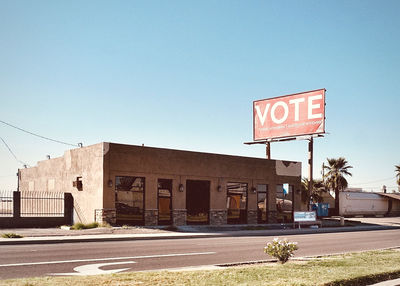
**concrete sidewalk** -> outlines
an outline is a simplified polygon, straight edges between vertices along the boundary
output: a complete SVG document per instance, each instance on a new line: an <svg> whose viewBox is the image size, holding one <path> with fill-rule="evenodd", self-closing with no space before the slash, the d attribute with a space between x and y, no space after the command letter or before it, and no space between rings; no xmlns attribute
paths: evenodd
<svg viewBox="0 0 400 286"><path fill-rule="evenodd" d="M0 238L0 245L35 244L69 243L103 241L119 241L140 240L173 239L194 238L217 237L250 236L280 236L301 234L322 233L362 231L366 231L390 229L400 229L400 226L384 225L357 224L357 225L341 227L327 227L315 229L311 228L294 229L290 227L292 225L271 225L265 226L271 229L259 229L264 227L257 225L248 225L209 227L211 226L184 226L180 227L175 231L170 231L165 229L153 227L136 227L124 228L118 227L87 229L88 230L68 230L56 228L40 229L0 229L0 235L6 233L15 233L23 236L23 238Z"/></svg>

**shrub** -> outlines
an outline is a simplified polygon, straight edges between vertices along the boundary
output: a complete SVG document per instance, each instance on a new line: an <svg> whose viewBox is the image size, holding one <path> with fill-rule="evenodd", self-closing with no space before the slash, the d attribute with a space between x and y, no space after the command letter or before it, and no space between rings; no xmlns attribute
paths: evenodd
<svg viewBox="0 0 400 286"><path fill-rule="evenodd" d="M6 238L22 238L24 237L18 234L12 233L5 233L1 235L1 237Z"/></svg>
<svg viewBox="0 0 400 286"><path fill-rule="evenodd" d="M293 256L294 251L298 249L297 243L295 242L290 242L287 240L279 240L279 238L275 238L272 242L267 243L267 244L264 248L264 252L268 254L273 257L277 258L282 264L288 261L289 258Z"/></svg>
<svg viewBox="0 0 400 286"><path fill-rule="evenodd" d="M79 223L75 223L72 227L71 225L71 229L75 230L90 229L99 227L99 223L95 222L87 224Z"/></svg>

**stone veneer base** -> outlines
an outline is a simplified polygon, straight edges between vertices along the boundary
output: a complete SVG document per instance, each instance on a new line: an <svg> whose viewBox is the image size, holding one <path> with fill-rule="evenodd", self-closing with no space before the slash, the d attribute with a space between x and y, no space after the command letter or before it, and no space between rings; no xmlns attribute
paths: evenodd
<svg viewBox="0 0 400 286"><path fill-rule="evenodd" d="M210 220L210 225L223 225L227 224L227 210L210 210L210 215L209 222Z"/></svg>
<svg viewBox="0 0 400 286"><path fill-rule="evenodd" d="M156 209L146 209L144 212L145 226L154 226L158 224L158 210Z"/></svg>
<svg viewBox="0 0 400 286"><path fill-rule="evenodd" d="M177 226L181 226L186 225L186 220L187 210L185 209L174 209L172 213L173 223L173 225Z"/></svg>
<svg viewBox="0 0 400 286"><path fill-rule="evenodd" d="M112 225L116 224L116 209L111 208L109 209L96 209L95 212L95 221L99 223L108 223Z"/></svg>

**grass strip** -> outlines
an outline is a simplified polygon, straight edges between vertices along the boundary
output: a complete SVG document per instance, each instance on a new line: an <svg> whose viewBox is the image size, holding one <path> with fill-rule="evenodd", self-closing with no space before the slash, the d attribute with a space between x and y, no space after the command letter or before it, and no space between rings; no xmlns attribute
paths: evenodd
<svg viewBox="0 0 400 286"><path fill-rule="evenodd" d="M6 280L0 281L0 285L30 286L41 285L71 285L75 286L84 285L179 285L296 285L318 285L333 286L366 285L386 280L400 277L400 250L383 250L324 257L306 261L290 261L286 264L272 263L241 266L224 268L219 270L171 272L167 271L149 272L135 272L107 275L72 277L47 277Z"/></svg>

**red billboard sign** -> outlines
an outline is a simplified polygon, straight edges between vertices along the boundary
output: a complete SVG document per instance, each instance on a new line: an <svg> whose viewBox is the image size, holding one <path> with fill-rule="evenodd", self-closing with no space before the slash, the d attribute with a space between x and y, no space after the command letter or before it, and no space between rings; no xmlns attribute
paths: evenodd
<svg viewBox="0 0 400 286"><path fill-rule="evenodd" d="M325 133L325 89L316 90L257 101L253 101L253 138L255 141L268 139L279 138L292 137L304 135L318 134Z"/></svg>

